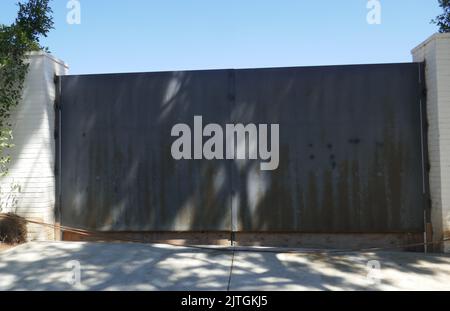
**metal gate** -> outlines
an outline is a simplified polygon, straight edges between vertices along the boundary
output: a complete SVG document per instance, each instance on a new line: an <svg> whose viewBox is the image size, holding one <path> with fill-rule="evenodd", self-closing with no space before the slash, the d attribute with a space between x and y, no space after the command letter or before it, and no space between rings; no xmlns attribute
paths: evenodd
<svg viewBox="0 0 450 311"><path fill-rule="evenodd" d="M58 112L58 198L61 223L66 226L103 231L229 231L252 232L365 233L423 232L427 199L426 146L423 114L425 105L421 63L395 64L169 72L67 76L59 77ZM202 116L203 125L214 123L225 129L227 124L279 124L279 166L274 171L260 170L261 159L175 160L171 153L173 125L182 123L194 128L194 116Z"/></svg>

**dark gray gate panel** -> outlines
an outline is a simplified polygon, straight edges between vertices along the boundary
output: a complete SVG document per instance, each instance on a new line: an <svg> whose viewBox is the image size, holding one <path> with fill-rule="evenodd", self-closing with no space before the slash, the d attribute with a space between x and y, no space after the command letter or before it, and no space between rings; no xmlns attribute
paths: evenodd
<svg viewBox="0 0 450 311"><path fill-rule="evenodd" d="M362 232L422 232L425 204L421 135L420 102L422 86L419 82L420 64L373 65L237 70L149 73L61 77L61 212L63 225L89 229L119 231L211 231L226 230L275 232L280 231L339 233ZM224 127L226 123L280 124L280 164L276 171L260 171L260 160L173 160L170 151L174 139L169 133L176 123L186 123L193 128L194 115L202 115L204 124L217 123Z"/></svg>
<svg viewBox="0 0 450 311"><path fill-rule="evenodd" d="M355 232L395 232L422 231L424 206L421 138L419 64L394 64L386 65L343 66L242 70L236 72L237 99L232 111L235 121L259 123L280 123L280 165L278 170L269 172L259 172L259 167L252 162L239 169L233 184L240 197L233 207L239 210L240 230L245 231Z"/></svg>
<svg viewBox="0 0 450 311"><path fill-rule="evenodd" d="M62 221L64 225L97 230L132 231L230 230L229 176L227 172L230 161L174 161L171 155L171 129L175 123L187 123L193 128L193 115L202 115L205 123L217 123L223 125L228 121L229 109L229 71L209 71L205 72L180 72L79 76L62 77L61 119L62 123L61 143Z"/></svg>

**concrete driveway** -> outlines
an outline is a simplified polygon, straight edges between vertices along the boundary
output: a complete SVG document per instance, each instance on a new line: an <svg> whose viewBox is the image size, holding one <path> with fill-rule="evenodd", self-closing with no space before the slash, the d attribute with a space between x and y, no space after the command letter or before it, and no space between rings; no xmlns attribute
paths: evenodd
<svg viewBox="0 0 450 311"><path fill-rule="evenodd" d="M279 252L256 252L245 250L234 252L220 248L210 250L162 245L115 243L31 242L0 253L0 290L228 290L399 290L450 290L450 255L395 252L357 253L345 253L331 254L304 252L295 253Z"/></svg>

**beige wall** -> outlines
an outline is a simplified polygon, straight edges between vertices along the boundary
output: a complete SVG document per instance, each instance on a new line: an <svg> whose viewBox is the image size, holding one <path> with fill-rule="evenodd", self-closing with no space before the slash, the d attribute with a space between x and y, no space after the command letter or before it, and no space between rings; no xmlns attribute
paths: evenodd
<svg viewBox="0 0 450 311"><path fill-rule="evenodd" d="M61 75L66 74L68 69L67 65L48 54L41 52L30 53L28 60L30 64L29 71L24 86L23 98L21 102L12 113L11 122L13 127L14 143L15 147L10 152L12 159L8 175L0 179L0 184L2 191L3 212L15 212L24 217L49 223L54 223L55 184L54 167L55 160L54 121L54 105L55 95L54 74ZM41 226L29 225L29 240L45 240L54 238L53 230ZM7 193L13 184L21 187L20 192Z"/></svg>
<svg viewBox="0 0 450 311"><path fill-rule="evenodd" d="M444 238L450 238L450 34L435 34L417 47L412 52L414 61L426 61L427 109L429 127L428 131L430 168L430 188L432 204L432 211L431 215L434 234L433 237L435 241L441 240ZM442 245L442 250L450 253L450 242L447 242Z"/></svg>

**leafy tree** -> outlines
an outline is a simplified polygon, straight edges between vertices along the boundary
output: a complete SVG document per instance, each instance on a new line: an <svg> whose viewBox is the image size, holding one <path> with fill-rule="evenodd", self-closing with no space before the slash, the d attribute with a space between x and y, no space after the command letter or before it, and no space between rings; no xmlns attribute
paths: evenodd
<svg viewBox="0 0 450 311"><path fill-rule="evenodd" d="M26 61L26 53L33 51L45 49L39 42L41 37L46 37L48 33L53 27L52 11L49 4L50 0L29 0L25 3L21 2L17 3L18 7L18 12L17 17L12 25L6 25L0 24L0 175L5 175L7 172L7 166L10 161L10 157L5 154L7 149L12 148L12 136L11 125L9 121L11 109L18 105L21 99L23 84L28 68Z"/></svg>
<svg viewBox="0 0 450 311"><path fill-rule="evenodd" d="M439 2L440 7L442 8L444 12L438 16L432 22L439 26L439 32L443 33L447 33L450 32L450 0L438 0Z"/></svg>

